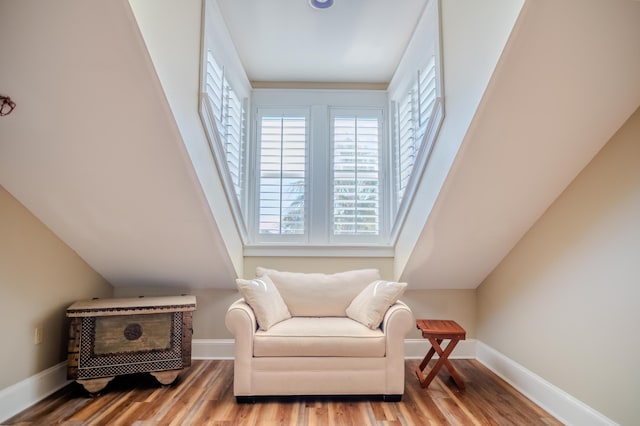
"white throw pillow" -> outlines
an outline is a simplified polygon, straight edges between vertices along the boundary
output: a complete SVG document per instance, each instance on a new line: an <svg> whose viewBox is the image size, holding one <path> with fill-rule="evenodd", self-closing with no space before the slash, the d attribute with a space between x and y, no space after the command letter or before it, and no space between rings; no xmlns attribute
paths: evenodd
<svg viewBox="0 0 640 426"><path fill-rule="evenodd" d="M239 290L246 302L250 305L254 312L260 329L266 331L272 326L284 320L291 318L290 313L278 290L268 276L252 279L253 280L236 279L236 283Z"/></svg>
<svg viewBox="0 0 640 426"><path fill-rule="evenodd" d="M347 308L346 311L348 317L363 324L371 329L378 328L383 319L385 314L389 307L397 301L407 287L407 283L378 280L372 282L355 297Z"/></svg>

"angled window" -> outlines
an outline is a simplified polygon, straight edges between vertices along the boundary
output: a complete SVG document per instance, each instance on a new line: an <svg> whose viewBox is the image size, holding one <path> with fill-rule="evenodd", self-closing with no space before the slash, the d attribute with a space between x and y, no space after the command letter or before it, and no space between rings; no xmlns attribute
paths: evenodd
<svg viewBox="0 0 640 426"><path fill-rule="evenodd" d="M222 167L228 171L228 176L236 198L240 202L243 192L243 185L244 149L246 136L246 113L245 102L236 94L225 75L225 69L217 63L210 50L207 54L205 85L205 92L209 119L214 122L213 129L207 129L214 134L212 143L214 150L217 154L223 154L226 164Z"/></svg>
<svg viewBox="0 0 640 426"><path fill-rule="evenodd" d="M410 178L414 163L417 149L417 119L414 106L416 103L415 98L417 91L412 89L395 105L396 109L396 131L395 138L396 144L395 157L395 172L397 176L397 185L396 192L398 203L402 198Z"/></svg>
<svg viewBox="0 0 640 426"><path fill-rule="evenodd" d="M417 101L418 127L418 140L422 140L425 134L432 115L437 96L436 93L436 67L435 56L432 56L425 68L424 68L418 72L417 84L417 90L418 94Z"/></svg>
<svg viewBox="0 0 640 426"><path fill-rule="evenodd" d="M425 141L425 135L432 118L437 99L436 86L436 64L435 57L432 57L424 68L418 71L409 91L395 104L395 125L396 131L394 137L396 145L395 153L397 205L401 202L409 184L419 152L430 141Z"/></svg>

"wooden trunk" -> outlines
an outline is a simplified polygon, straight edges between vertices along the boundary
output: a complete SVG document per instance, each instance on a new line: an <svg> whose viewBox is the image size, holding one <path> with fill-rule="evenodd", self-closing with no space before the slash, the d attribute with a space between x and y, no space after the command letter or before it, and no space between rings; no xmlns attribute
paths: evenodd
<svg viewBox="0 0 640 426"><path fill-rule="evenodd" d="M196 306L195 296L176 296L174 297L160 297L113 299L98 299L76 302L66 310L69 321L68 364L67 377L80 383L91 393L97 392L103 389L113 377L121 375L150 372L163 384L171 384L182 369L191 365L192 314Z"/></svg>

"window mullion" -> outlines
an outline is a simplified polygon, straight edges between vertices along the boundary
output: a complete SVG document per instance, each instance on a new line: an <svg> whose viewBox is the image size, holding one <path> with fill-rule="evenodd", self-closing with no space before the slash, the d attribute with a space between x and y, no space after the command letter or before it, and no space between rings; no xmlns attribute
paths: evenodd
<svg viewBox="0 0 640 426"><path fill-rule="evenodd" d="M280 153L279 176L279 214L280 218L279 229L279 233L282 234L283 229L283 205L284 203L283 198L284 190L283 186L284 180L284 132L284 121L282 118L280 121Z"/></svg>

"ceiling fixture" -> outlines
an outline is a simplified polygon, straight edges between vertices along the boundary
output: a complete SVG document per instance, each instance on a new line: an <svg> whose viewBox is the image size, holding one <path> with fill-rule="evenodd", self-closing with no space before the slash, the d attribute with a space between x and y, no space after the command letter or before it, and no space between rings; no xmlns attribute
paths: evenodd
<svg viewBox="0 0 640 426"><path fill-rule="evenodd" d="M334 0L309 0L309 5L315 9L327 9L331 7L334 3Z"/></svg>

